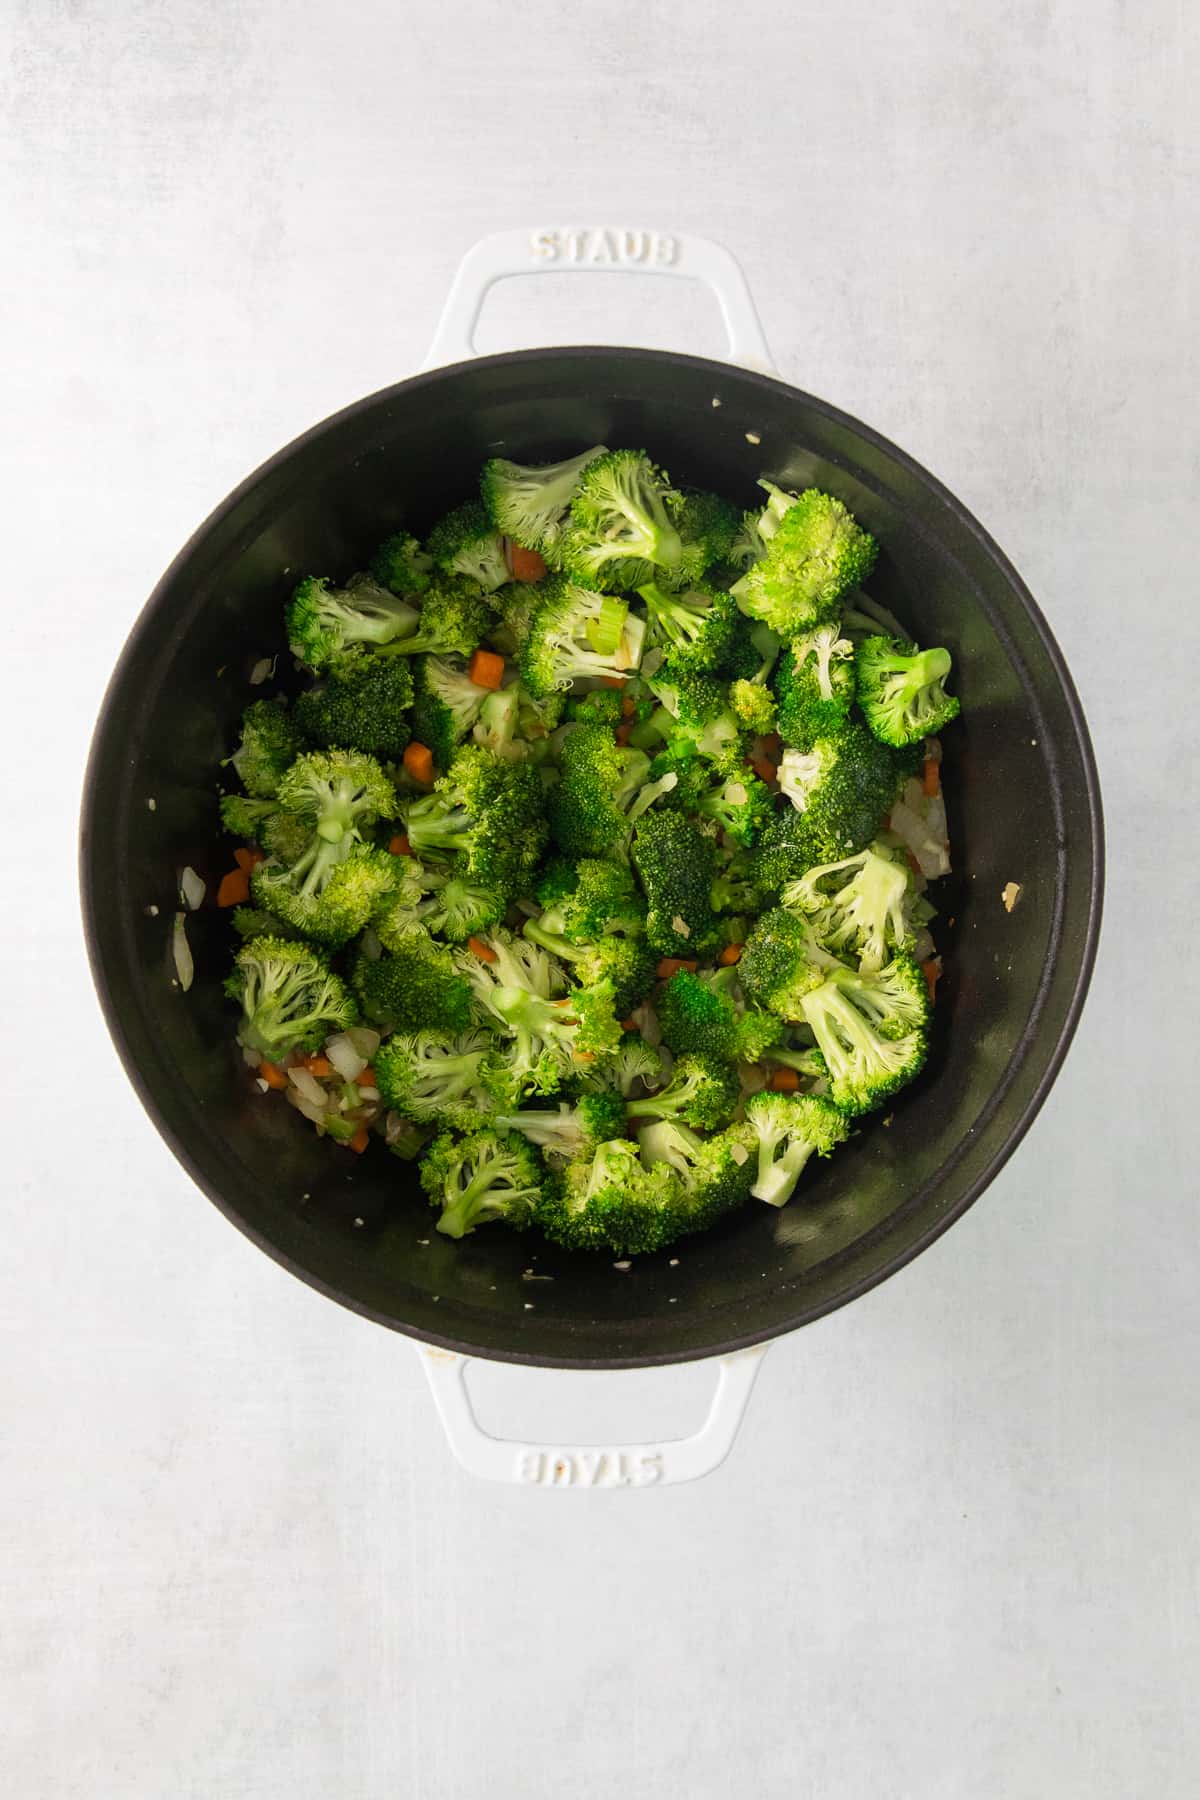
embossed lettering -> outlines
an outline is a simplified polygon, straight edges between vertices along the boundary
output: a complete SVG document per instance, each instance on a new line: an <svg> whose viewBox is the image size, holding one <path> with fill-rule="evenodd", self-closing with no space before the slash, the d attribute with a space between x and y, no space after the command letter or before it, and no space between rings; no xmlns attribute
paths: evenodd
<svg viewBox="0 0 1200 1800"><path fill-rule="evenodd" d="M622 261L641 262L645 260L648 249L648 238L645 232L623 231L620 238L620 256Z"/></svg>
<svg viewBox="0 0 1200 1800"><path fill-rule="evenodd" d="M548 1484L554 1486L567 1486L574 1485L575 1479L575 1472L573 1462L569 1456L560 1453L551 1460L548 1475Z"/></svg>
<svg viewBox="0 0 1200 1800"><path fill-rule="evenodd" d="M574 262L579 261L583 241L586 237L586 232L571 229L564 231L561 235L564 248L568 259Z"/></svg>
<svg viewBox="0 0 1200 1800"><path fill-rule="evenodd" d="M641 1455L638 1459L638 1471L635 1477L636 1485L648 1485L657 1483L661 1480L664 1472L663 1468L662 1453L654 1452Z"/></svg>
<svg viewBox="0 0 1200 1800"><path fill-rule="evenodd" d="M517 1475L520 1482L530 1484L536 1484L541 1481L543 1456L539 1451L523 1451L517 1457Z"/></svg>
<svg viewBox="0 0 1200 1800"><path fill-rule="evenodd" d="M655 237L654 250L654 259L657 263L669 265L674 263L677 259L678 247L677 240L669 236Z"/></svg>
<svg viewBox="0 0 1200 1800"><path fill-rule="evenodd" d="M556 258L558 253L558 235L556 231L535 231L531 238L530 247L532 256L537 259L552 260Z"/></svg>
<svg viewBox="0 0 1200 1800"><path fill-rule="evenodd" d="M615 260L615 250L608 232L603 230L598 232L590 254L590 261L594 263L608 263Z"/></svg>
<svg viewBox="0 0 1200 1800"><path fill-rule="evenodd" d="M604 1453L600 1451L580 1450L577 1460L582 1485L591 1486L596 1485L598 1475L604 1461Z"/></svg>

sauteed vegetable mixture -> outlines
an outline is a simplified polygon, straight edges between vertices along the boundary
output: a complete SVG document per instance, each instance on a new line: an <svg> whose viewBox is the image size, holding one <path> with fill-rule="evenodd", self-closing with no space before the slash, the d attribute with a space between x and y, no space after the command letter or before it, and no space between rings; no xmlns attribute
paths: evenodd
<svg viewBox="0 0 1200 1800"><path fill-rule="evenodd" d="M921 647L865 589L878 546L835 496L761 482L766 504L744 515L720 496L677 488L644 451L594 448L548 468L488 461L479 490L420 541L401 532L343 584L323 574L301 580L286 608L286 637L303 682L294 697L257 698L246 711L220 815L239 847L218 893L239 940L226 990L240 1009L238 1038L267 1104L274 1089L323 1135L354 1152L415 1158L440 1231L456 1239L490 1222L538 1229L557 1245L629 1255L655 1251L753 1201L783 1206L813 1157L825 1157L923 1067L937 974L926 885L950 869L937 735L957 714L946 650Z"/></svg>

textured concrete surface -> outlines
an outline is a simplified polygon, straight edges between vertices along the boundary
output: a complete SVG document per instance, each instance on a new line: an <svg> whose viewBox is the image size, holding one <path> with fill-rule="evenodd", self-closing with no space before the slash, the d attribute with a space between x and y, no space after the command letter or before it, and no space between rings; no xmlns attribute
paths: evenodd
<svg viewBox="0 0 1200 1800"><path fill-rule="evenodd" d="M912 1800L1180 1800L1196 1792L1200 1571L1196 1493L1199 1244L1195 1166L1195 744L1198 239L1195 10L1163 0L1010 0L1004 7L597 5L200 4L198 0L9 0L0 20L5 628L0 683L9 756L0 905L5 1031L0 1479L0 1735L5 1791L24 1800L598 1799L614 1793ZM196 523L249 468L306 424L418 363L458 254L485 230L593 217L709 232L742 256L782 371L898 437L986 521L1042 599L1089 705L1106 786L1112 868L1102 965L1078 1043L1044 1117L983 1203L900 1279L772 1351L730 1464L695 1489L591 1496L485 1489L452 1465L409 1349L293 1283L200 1200L141 1115L98 1022L78 939L72 844L79 771L101 687L146 591ZM502 290L484 322L487 345L603 337L717 349L712 306L679 290L547 282ZM488 1396L497 1419L544 1408L581 1429L613 1400L548 1382ZM698 1410L703 1380L657 1376L629 1414Z"/></svg>

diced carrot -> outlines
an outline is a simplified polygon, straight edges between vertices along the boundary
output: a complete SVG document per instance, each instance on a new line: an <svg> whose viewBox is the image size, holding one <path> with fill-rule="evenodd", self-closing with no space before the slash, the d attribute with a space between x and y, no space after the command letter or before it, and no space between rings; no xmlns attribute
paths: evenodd
<svg viewBox="0 0 1200 1800"><path fill-rule="evenodd" d="M595 1053L588 1051L574 1051L574 1060L586 1064L591 1063L595 1061Z"/></svg>
<svg viewBox="0 0 1200 1800"><path fill-rule="evenodd" d="M718 963L725 966L731 966L737 964L742 956L743 946L739 943L733 943L725 946L720 952L717 959Z"/></svg>
<svg viewBox="0 0 1200 1800"><path fill-rule="evenodd" d="M475 936L470 936L467 941L467 947L476 957L487 963L493 963L497 961L497 954L486 942Z"/></svg>
<svg viewBox="0 0 1200 1800"><path fill-rule="evenodd" d="M372 1066L368 1065L355 1077L355 1083L358 1087L378 1088L377 1077Z"/></svg>
<svg viewBox="0 0 1200 1800"><path fill-rule="evenodd" d="M248 875L252 873L255 867L265 859L264 852L256 846L239 846L234 853L234 860L238 868Z"/></svg>
<svg viewBox="0 0 1200 1800"><path fill-rule="evenodd" d="M915 854L910 850L906 850L905 855L909 867L914 874L920 876L921 872L921 866Z"/></svg>
<svg viewBox="0 0 1200 1800"><path fill-rule="evenodd" d="M388 851L392 854L398 856L409 856L411 852L411 844L407 835L403 833L398 833L389 840Z"/></svg>
<svg viewBox="0 0 1200 1800"><path fill-rule="evenodd" d="M782 1093L792 1093L798 1091L800 1084L800 1079L797 1071L789 1067L780 1067L772 1071L767 1087L772 1091Z"/></svg>
<svg viewBox="0 0 1200 1800"><path fill-rule="evenodd" d="M634 1031L638 1029L637 1021L632 1016L620 1021L621 1029L625 1031Z"/></svg>
<svg viewBox="0 0 1200 1800"><path fill-rule="evenodd" d="M348 1142L348 1147L357 1154L362 1154L369 1145L370 1136L366 1125L360 1125Z"/></svg>
<svg viewBox="0 0 1200 1800"><path fill-rule="evenodd" d="M597 677L600 686L617 690L623 690L626 684L626 678L622 676Z"/></svg>
<svg viewBox="0 0 1200 1800"><path fill-rule="evenodd" d="M751 766L762 781L769 784L775 781L777 773L776 765L766 756L753 758Z"/></svg>
<svg viewBox="0 0 1200 1800"><path fill-rule="evenodd" d="M937 985L941 972L941 957L932 957L921 964L921 969L927 983L931 1005L935 1002Z"/></svg>
<svg viewBox="0 0 1200 1800"><path fill-rule="evenodd" d="M636 708L634 702L631 696L625 695L622 700L622 716L626 719L631 719L635 716Z"/></svg>
<svg viewBox="0 0 1200 1800"><path fill-rule="evenodd" d="M628 746L633 728L632 721L623 721L615 730L615 740L618 746L624 747Z"/></svg>
<svg viewBox="0 0 1200 1800"><path fill-rule="evenodd" d="M547 565L543 557L537 551L528 549L513 542L510 547L509 562L514 579L524 583L535 583L544 577L547 572Z"/></svg>
<svg viewBox="0 0 1200 1800"><path fill-rule="evenodd" d="M884 816L882 823L882 829L886 831L891 830L891 816L890 812Z"/></svg>
<svg viewBox="0 0 1200 1800"><path fill-rule="evenodd" d="M285 1071L275 1063L264 1059L259 1062L257 1073L260 1077L265 1080L270 1088L281 1091L288 1087L288 1079Z"/></svg>
<svg viewBox="0 0 1200 1800"><path fill-rule="evenodd" d="M468 668L469 679L473 684L485 689L494 691L499 689L503 680L505 669L505 659L497 653L483 648L477 648L472 654Z"/></svg>
<svg viewBox="0 0 1200 1800"><path fill-rule="evenodd" d="M761 752L766 756L777 760L780 756L783 748L781 739L778 732L772 732L763 736L760 741Z"/></svg>
<svg viewBox="0 0 1200 1800"><path fill-rule="evenodd" d="M423 785L431 785L434 778L434 767L432 753L428 747L414 740L408 744L403 753L403 765L412 778Z"/></svg>
<svg viewBox="0 0 1200 1800"><path fill-rule="evenodd" d="M667 957L660 960L656 969L656 979L661 980L668 980L683 969L694 973L697 969L699 963L695 960L671 957Z"/></svg>
<svg viewBox="0 0 1200 1800"><path fill-rule="evenodd" d="M313 1077L323 1079L332 1076L334 1072L334 1066L323 1054L316 1053L303 1057L301 1064Z"/></svg>
<svg viewBox="0 0 1200 1800"><path fill-rule="evenodd" d="M931 757L926 759L924 765L922 786L924 795L931 798L937 796L940 790L940 770L938 761Z"/></svg>
<svg viewBox="0 0 1200 1800"><path fill-rule="evenodd" d="M248 873L241 867L229 871L222 879L217 889L217 906L226 908L242 904L248 901L250 896L250 879Z"/></svg>

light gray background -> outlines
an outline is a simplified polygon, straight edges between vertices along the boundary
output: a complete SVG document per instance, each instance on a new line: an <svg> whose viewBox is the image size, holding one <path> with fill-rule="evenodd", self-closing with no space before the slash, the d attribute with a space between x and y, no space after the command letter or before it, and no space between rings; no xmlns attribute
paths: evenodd
<svg viewBox="0 0 1200 1800"><path fill-rule="evenodd" d="M1183 5L1012 0L1003 7L547 4L7 0L0 122L3 198L3 474L4 972L0 1719L6 1792L23 1800L595 1799L617 1793L915 1800L1174 1800L1198 1791L1197 1287L1195 1099L1197 268L1196 10ZM1043 1118L982 1203L916 1265L864 1301L773 1349L730 1464L695 1489L587 1496L484 1488L452 1465L409 1347L314 1296L246 1244L188 1184L134 1103L98 1019L80 947L72 862L79 773L101 687L146 592L193 526L254 464L312 421L418 363L458 254L490 228L609 220L709 232L742 257L783 374L870 420L938 473L996 533L1043 602L1089 706L1105 781L1112 861L1102 964L1077 1045ZM487 315L487 345L609 338L719 350L712 303L673 286L513 284ZM490 1417L586 1425L612 1401L554 1387L489 1395ZM703 1371L617 1395L626 1425L685 1423L702 1405Z"/></svg>

